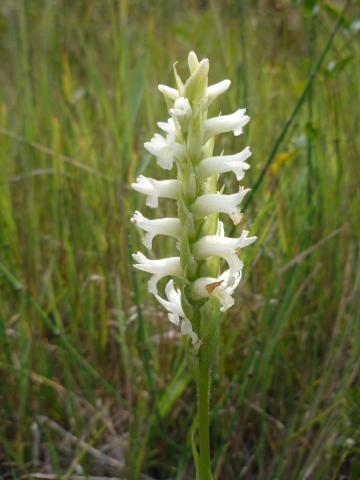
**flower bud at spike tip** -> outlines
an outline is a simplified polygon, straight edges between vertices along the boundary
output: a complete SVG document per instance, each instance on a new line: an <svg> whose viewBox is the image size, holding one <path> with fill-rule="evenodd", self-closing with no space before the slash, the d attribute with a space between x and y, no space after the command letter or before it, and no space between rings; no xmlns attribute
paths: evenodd
<svg viewBox="0 0 360 480"><path fill-rule="evenodd" d="M199 62L196 54L194 53L196 52L191 51L188 56L188 61L189 69L191 74L195 71L199 64Z"/></svg>

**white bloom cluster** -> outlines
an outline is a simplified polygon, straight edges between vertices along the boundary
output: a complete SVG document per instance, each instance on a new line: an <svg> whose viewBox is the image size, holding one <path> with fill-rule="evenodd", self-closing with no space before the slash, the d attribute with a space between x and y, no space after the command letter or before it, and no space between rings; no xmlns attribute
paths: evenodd
<svg viewBox="0 0 360 480"><path fill-rule="evenodd" d="M237 137L249 120L244 108L237 110L233 114L207 118L209 105L230 87L230 80L224 80L211 86L207 84L209 63L206 58L199 62L195 52L190 52L188 59L190 75L184 84L174 67L177 89L159 84L159 89L165 98L170 116L167 122L157 123L164 135L156 134L144 145L147 151L156 157L158 165L167 171L176 166L178 178L160 181L140 175L131 187L146 196L146 206L156 208L160 198L168 198L178 201L178 217L149 220L136 210L131 221L144 232L143 243L150 250L155 236L164 235L174 238L178 242L179 256L153 260L139 252L133 255L137 269L151 274L149 290L168 312L169 320L178 327L182 335L188 336L196 352L200 345L199 333L184 312L182 297L185 293L175 286L173 278L169 280L165 288L166 300L158 294L158 281L165 277L177 277L188 285L186 303L201 301L213 296L220 302L220 311L225 311L234 304L233 294L241 279L243 263L239 258L240 249L253 243L257 237L249 236L245 229L238 238L225 237L223 224L218 218L218 214L227 214L235 224L239 223L242 215L239 206L249 189L240 187L238 193L223 194L223 188L218 189L219 174L233 172L239 182L250 167L247 161L251 154L249 147L233 155L213 155L215 136L230 131ZM220 274L218 262L217 272L207 270L209 257L223 259L229 268Z"/></svg>

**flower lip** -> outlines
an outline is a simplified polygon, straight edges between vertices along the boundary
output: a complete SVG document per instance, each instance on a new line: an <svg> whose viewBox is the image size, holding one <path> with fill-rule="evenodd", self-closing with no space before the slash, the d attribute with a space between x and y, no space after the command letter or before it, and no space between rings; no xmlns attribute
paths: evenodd
<svg viewBox="0 0 360 480"><path fill-rule="evenodd" d="M210 294L214 293L212 292L221 285L222 285L224 280L220 280L209 284L205 287L208 293Z"/></svg>

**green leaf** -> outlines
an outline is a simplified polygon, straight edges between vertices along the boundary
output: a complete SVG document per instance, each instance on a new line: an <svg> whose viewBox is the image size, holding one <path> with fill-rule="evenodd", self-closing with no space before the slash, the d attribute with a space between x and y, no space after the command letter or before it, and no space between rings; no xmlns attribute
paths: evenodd
<svg viewBox="0 0 360 480"><path fill-rule="evenodd" d="M184 372L187 362L183 361L177 370L175 375L171 381L167 386L158 403L158 409L160 417L163 418L168 414L174 404L183 393L191 378L190 375Z"/></svg>

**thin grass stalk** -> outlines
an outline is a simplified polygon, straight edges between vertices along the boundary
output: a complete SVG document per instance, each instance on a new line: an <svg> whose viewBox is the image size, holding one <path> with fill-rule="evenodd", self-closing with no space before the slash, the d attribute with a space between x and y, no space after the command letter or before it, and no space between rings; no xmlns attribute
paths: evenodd
<svg viewBox="0 0 360 480"><path fill-rule="evenodd" d="M307 103L307 110L308 126L306 150L307 156L307 229L307 238L312 239L308 234L311 229L311 226L313 214L313 161L313 141L312 137L313 123L313 82L309 88ZM309 64L311 73L313 66L317 28L317 13L313 11L310 20L310 26L308 50Z"/></svg>

